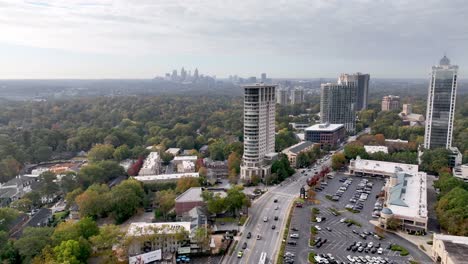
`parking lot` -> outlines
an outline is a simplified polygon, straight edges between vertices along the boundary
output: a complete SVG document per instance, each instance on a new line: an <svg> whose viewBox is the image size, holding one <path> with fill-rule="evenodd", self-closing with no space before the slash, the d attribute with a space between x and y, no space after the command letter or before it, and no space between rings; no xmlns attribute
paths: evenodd
<svg viewBox="0 0 468 264"><path fill-rule="evenodd" d="M296 245L286 245L286 252L294 253L294 263L307 263L308 253L312 251L321 256L327 256L328 261L333 258L337 263L407 263L413 258L413 254L426 260L424 254L408 242L392 234L384 233L385 238L381 239L375 235L375 227L368 222L373 219L372 216L377 198L384 184L384 180L380 178L367 178L363 181L361 177L351 177L343 175L335 175L333 179L327 179L327 184L322 191L317 192L316 198L321 202L317 205L308 205L294 210L291 226L300 229L293 232L290 228L290 233L299 233L299 238ZM389 250L389 244L398 244L408 248L410 256L400 256L398 252ZM340 195L338 201L332 201L324 197L330 195L332 198L343 185L345 177L350 179L345 190ZM316 240L320 239L315 246L309 247L310 230L311 226L318 226L319 230L315 236ZM315 207L321 211L317 214L319 222L311 222L311 209ZM344 208L352 204L352 210L358 209L360 213L352 213ZM349 201L356 194L360 195L354 203ZM362 192L367 194L361 197ZM358 200L367 196L367 199ZM363 205L357 207L359 203Z"/></svg>

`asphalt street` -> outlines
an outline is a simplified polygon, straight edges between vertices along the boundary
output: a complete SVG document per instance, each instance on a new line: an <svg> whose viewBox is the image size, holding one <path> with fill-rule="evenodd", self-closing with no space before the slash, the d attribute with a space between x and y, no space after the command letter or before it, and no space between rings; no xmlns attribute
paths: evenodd
<svg viewBox="0 0 468 264"><path fill-rule="evenodd" d="M299 197L300 188L305 185L308 177L310 177L312 172L303 174L298 172L279 185L270 187L268 192L254 202L252 206L249 210L249 218L244 228L234 253L231 256L227 255L222 263L258 263L261 253L266 251L267 255L268 263L274 263L281 241L287 215L289 208L292 204L295 198ZM236 254L241 250L244 243L247 243L247 248L243 250L244 254L240 259ZM248 232L251 232L252 237L249 239L246 238ZM256 240L257 234L261 234L261 240ZM268 221L264 223L263 218L268 216ZM273 220L276 215L279 219L277 221ZM272 225L277 226L273 231ZM274 203L275 198L278 202ZM278 210L274 209L278 206Z"/></svg>

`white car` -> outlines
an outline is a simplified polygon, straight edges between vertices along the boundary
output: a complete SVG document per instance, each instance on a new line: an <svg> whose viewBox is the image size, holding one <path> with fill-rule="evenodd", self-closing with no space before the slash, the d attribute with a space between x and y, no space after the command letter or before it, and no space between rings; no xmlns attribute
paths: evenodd
<svg viewBox="0 0 468 264"><path fill-rule="evenodd" d="M316 225L315 224L315 228L319 231L321 230L320 226Z"/></svg>
<svg viewBox="0 0 468 264"><path fill-rule="evenodd" d="M268 221L268 217L265 216L263 219L264 222L267 222Z"/></svg>
<svg viewBox="0 0 468 264"><path fill-rule="evenodd" d="M349 255L348 254L347 258L349 261L354 263L355 262L354 258L353 258Z"/></svg>
<svg viewBox="0 0 468 264"><path fill-rule="evenodd" d="M344 223L346 220L346 218L342 218L340 221L340 223Z"/></svg>
<svg viewBox="0 0 468 264"><path fill-rule="evenodd" d="M295 233L294 233L290 235L290 238L299 238L299 234Z"/></svg>
<svg viewBox="0 0 468 264"><path fill-rule="evenodd" d="M377 252L378 254L382 254L383 252L383 248L379 248Z"/></svg>

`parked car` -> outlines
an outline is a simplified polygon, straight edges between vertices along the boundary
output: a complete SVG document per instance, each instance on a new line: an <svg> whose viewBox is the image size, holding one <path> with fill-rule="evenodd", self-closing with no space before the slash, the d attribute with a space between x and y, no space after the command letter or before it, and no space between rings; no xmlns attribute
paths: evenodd
<svg viewBox="0 0 468 264"><path fill-rule="evenodd" d="M246 249L247 248L247 244L245 241L242 246L242 249Z"/></svg>
<svg viewBox="0 0 468 264"><path fill-rule="evenodd" d="M250 239L251 237L251 232L248 232L246 237L248 238L246 239Z"/></svg>

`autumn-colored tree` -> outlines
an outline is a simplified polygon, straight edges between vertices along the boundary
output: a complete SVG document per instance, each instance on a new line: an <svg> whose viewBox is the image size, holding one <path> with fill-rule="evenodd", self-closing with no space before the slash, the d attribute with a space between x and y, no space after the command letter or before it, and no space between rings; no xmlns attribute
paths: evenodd
<svg viewBox="0 0 468 264"><path fill-rule="evenodd" d="M144 162L144 158L143 157L139 157L137 161L128 169L127 174L130 176L134 176L138 175L139 172Z"/></svg>
<svg viewBox="0 0 468 264"><path fill-rule="evenodd" d="M344 166L346 162L346 158L344 154L340 152L336 153L332 156L332 166L333 170L338 170Z"/></svg>
<svg viewBox="0 0 468 264"><path fill-rule="evenodd" d="M375 140L378 145L384 146L385 144L385 136L382 134L376 134L374 137Z"/></svg>
<svg viewBox="0 0 468 264"><path fill-rule="evenodd" d="M229 171L228 180L231 184L237 184L238 178L238 174L235 169L233 169Z"/></svg>
<svg viewBox="0 0 468 264"><path fill-rule="evenodd" d="M155 201L157 205L158 210L163 214L164 219L167 219L167 215L170 211L175 205L175 200L177 196L175 192L172 190L163 190L155 193Z"/></svg>
<svg viewBox="0 0 468 264"><path fill-rule="evenodd" d="M91 186L84 192L76 196L75 201L79 208L81 218L82 217L89 216L94 218L99 217L105 216L108 211L110 206L109 188L104 184L100 185L96 184Z"/></svg>
<svg viewBox="0 0 468 264"><path fill-rule="evenodd" d="M190 188L193 187L200 187L200 183L198 179L199 178L191 177L182 177L177 181L177 185L175 191L179 194L184 192Z"/></svg>
<svg viewBox="0 0 468 264"><path fill-rule="evenodd" d="M200 167L198 171L200 177L206 177L208 173L206 167Z"/></svg>
<svg viewBox="0 0 468 264"><path fill-rule="evenodd" d="M229 155L228 160L228 170L230 171L234 169L236 169L235 170L237 174L240 173L241 158L237 152L233 152Z"/></svg>

